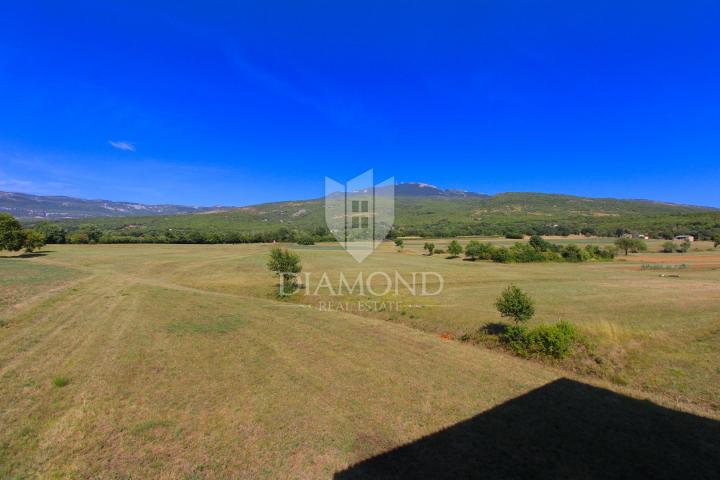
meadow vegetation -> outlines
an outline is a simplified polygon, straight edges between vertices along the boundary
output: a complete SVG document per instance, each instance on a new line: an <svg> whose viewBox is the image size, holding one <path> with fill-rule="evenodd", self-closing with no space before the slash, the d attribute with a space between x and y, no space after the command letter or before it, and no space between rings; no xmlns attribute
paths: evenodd
<svg viewBox="0 0 720 480"><path fill-rule="evenodd" d="M720 418L719 326L715 308L720 300L720 257L711 242L695 242L688 253L660 253L662 241L648 241L648 251L604 261L519 263L471 262L424 255L426 239L404 238L401 251L389 241L360 265L336 244L280 245L280 253L299 257L297 264L316 283L320 274L353 276L382 270L412 278L412 272L438 272L445 281L440 295L411 297L405 290L386 294L383 307L373 308L374 296L347 292L339 297L302 288L278 301L276 279L267 267L272 245L55 245L38 256L0 258L0 378L0 477L131 477L202 478L292 476L301 470L308 478L329 477L351 465L436 432L553 384L561 377L705 417ZM495 301L511 284L533 301L534 316L525 307L503 311L520 313L522 333L503 321ZM471 240L510 250L517 241L503 238L431 239L435 247L449 252L452 239L465 250ZM607 250L616 239L543 238L563 248L571 244L584 252L588 245ZM673 279L642 266L687 264ZM543 415L566 415L566 405L543 405ZM349 308L328 308L328 302L348 302Z"/></svg>

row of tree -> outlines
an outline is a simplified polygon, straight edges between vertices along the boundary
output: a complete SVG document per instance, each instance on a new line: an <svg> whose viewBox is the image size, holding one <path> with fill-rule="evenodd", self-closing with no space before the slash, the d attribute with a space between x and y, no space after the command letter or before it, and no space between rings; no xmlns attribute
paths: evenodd
<svg viewBox="0 0 720 480"><path fill-rule="evenodd" d="M505 225L490 223L447 224L443 223L417 226L397 226L391 233L391 238L415 236L424 237L443 238L465 236L504 236L511 239L520 239L526 236L538 235L545 236L565 236L576 235L610 237L621 237L626 234L640 231L648 234L653 238L672 240L676 235L689 234L700 240L711 240L720 234L720 223L716 215L706 220L690 221L686 219L678 219L677 224L674 218L659 218L645 221L637 220L638 224L634 230L628 227L604 226L541 224L527 224Z"/></svg>
<svg viewBox="0 0 720 480"><path fill-rule="evenodd" d="M533 235L527 243L515 243L512 247L498 246L488 242L483 243L473 239L464 247L456 240L452 240L448 245L445 251L436 249L434 243L426 242L424 248L428 255L447 252L450 258L456 258L464 252L465 256L468 260L489 260L500 263L524 263L553 261L580 262L591 260L613 260L616 250L612 247L604 248L593 245L587 245L584 249L574 245L558 245L547 241L538 235ZM402 248L402 240L396 240L396 245Z"/></svg>
<svg viewBox="0 0 720 480"><path fill-rule="evenodd" d="M141 232L131 235L110 231L104 231L94 224L82 224L70 232L56 223L48 222L40 222L34 226L33 230L41 234L47 244L92 244L96 243L119 244L143 243L178 244L226 244L249 243L294 242L310 245L316 242L335 240L327 228L317 228L310 231L291 230L285 227L259 232L208 231L190 230L169 230L162 232Z"/></svg>

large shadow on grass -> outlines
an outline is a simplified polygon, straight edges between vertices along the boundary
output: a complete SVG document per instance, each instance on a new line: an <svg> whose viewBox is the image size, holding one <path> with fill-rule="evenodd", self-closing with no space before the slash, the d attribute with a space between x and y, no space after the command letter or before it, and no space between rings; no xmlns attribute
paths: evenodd
<svg viewBox="0 0 720 480"><path fill-rule="evenodd" d="M443 430L363 461L335 474L336 479L372 478L377 479L559 479L613 479L617 478L680 479L720 479L720 422L658 406L650 402L637 400L603 389L566 379L560 379Z"/></svg>

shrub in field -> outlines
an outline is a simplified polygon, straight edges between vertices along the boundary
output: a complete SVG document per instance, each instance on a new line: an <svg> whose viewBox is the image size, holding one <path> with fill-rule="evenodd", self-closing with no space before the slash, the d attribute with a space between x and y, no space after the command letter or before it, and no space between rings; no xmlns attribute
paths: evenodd
<svg viewBox="0 0 720 480"><path fill-rule="evenodd" d="M545 261L546 258L541 251L539 251L529 244L517 243L509 249L509 252L511 261L520 263L541 262Z"/></svg>
<svg viewBox="0 0 720 480"><path fill-rule="evenodd" d="M311 236L307 235L303 235L298 238L296 243L300 245L314 245L315 243L314 239Z"/></svg>
<svg viewBox="0 0 720 480"><path fill-rule="evenodd" d="M520 232L514 231L510 231L505 234L505 238L510 239L522 239L524 238L524 234Z"/></svg>
<svg viewBox="0 0 720 480"><path fill-rule="evenodd" d="M299 255L293 252L276 247L271 250L267 268L281 278L281 286L280 295L288 295L294 292L297 288L297 282L296 280L297 274L301 272L302 268Z"/></svg>
<svg viewBox="0 0 720 480"><path fill-rule="evenodd" d="M394 242L395 246L399 248L399 249L403 249L404 247L404 240L402 239L395 239Z"/></svg>
<svg viewBox="0 0 720 480"><path fill-rule="evenodd" d="M688 252L691 246L691 242L687 240L684 240L678 247L678 252L683 253L684 253Z"/></svg>
<svg viewBox="0 0 720 480"><path fill-rule="evenodd" d="M506 348L519 355L525 357L530 356L529 345L529 330L526 326L516 325L514 326L508 326L504 334L500 335L500 340Z"/></svg>
<svg viewBox="0 0 720 480"><path fill-rule="evenodd" d="M545 240L539 235L533 235L529 241L529 245L535 249L540 252L556 251L557 246Z"/></svg>
<svg viewBox="0 0 720 480"><path fill-rule="evenodd" d="M569 244L563 247L561 251L561 255L563 259L567 262L571 262L575 263L584 261L586 259L583 250L576 245Z"/></svg>
<svg viewBox="0 0 720 480"><path fill-rule="evenodd" d="M58 376L53 378L52 382L54 386L60 388L65 386L69 384L69 379L66 377L62 376Z"/></svg>
<svg viewBox="0 0 720 480"><path fill-rule="evenodd" d="M435 248L433 252L435 254L444 254L445 252L445 250L439 248Z"/></svg>
<svg viewBox="0 0 720 480"><path fill-rule="evenodd" d="M498 248L493 250L491 255L491 259L495 262L500 263L507 263L512 260L510 252L507 248L503 247Z"/></svg>
<svg viewBox="0 0 720 480"><path fill-rule="evenodd" d="M671 241L667 241L662 244L661 251L663 253L673 253L676 249L676 244Z"/></svg>
<svg viewBox="0 0 720 480"><path fill-rule="evenodd" d="M452 240L449 244L447 248L448 253L453 257L453 258L458 256L462 253L463 249L459 242L456 240Z"/></svg>
<svg viewBox="0 0 720 480"><path fill-rule="evenodd" d="M465 256L471 260L475 260L479 258L480 250L480 242L475 240L471 240L465 247Z"/></svg>
<svg viewBox="0 0 720 480"><path fill-rule="evenodd" d="M560 255L560 254L554 251L549 251L545 252L542 252L542 254L545 259L545 261L562 261L563 259Z"/></svg>
<svg viewBox="0 0 720 480"><path fill-rule="evenodd" d="M511 318L517 325L530 319L535 314L534 304L533 300L524 292L519 288L514 285L510 285L500 296L497 300L495 305L501 316Z"/></svg>
<svg viewBox="0 0 720 480"><path fill-rule="evenodd" d="M530 348L531 352L553 357L556 358L564 358L570 351L577 337L577 332L575 326L567 322L562 321L553 325L542 325L535 328L530 331Z"/></svg>
<svg viewBox="0 0 720 480"><path fill-rule="evenodd" d="M473 260L479 259L484 260L488 260L492 258L492 256L496 249L492 244L488 243L481 243L475 240L471 240L465 248L465 256Z"/></svg>
<svg viewBox="0 0 720 480"><path fill-rule="evenodd" d="M427 254L432 257L435 247L434 243L426 242L423 248L428 252Z"/></svg>
<svg viewBox="0 0 720 480"><path fill-rule="evenodd" d="M566 357L570 352L578 336L576 328L568 322L562 321L553 325L541 325L532 329L522 326L510 326L501 337L501 341L508 349L521 356L541 355L560 359Z"/></svg>
<svg viewBox="0 0 720 480"><path fill-rule="evenodd" d="M595 245L586 245L584 254L587 259L600 260L612 260L615 256L615 249L611 247L606 249L599 247Z"/></svg>
<svg viewBox="0 0 720 480"><path fill-rule="evenodd" d="M714 248L717 248L719 245L720 247L720 234L715 234L712 239L714 243Z"/></svg>

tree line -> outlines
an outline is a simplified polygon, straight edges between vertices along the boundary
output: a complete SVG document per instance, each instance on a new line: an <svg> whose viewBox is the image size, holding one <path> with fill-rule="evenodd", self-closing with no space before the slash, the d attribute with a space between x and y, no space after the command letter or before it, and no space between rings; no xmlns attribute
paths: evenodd
<svg viewBox="0 0 720 480"><path fill-rule="evenodd" d="M463 253L466 259L471 261L482 260L487 260L499 263L565 262L582 262L592 260L606 261L614 259L617 249L613 247L601 247L594 245L588 245L583 248L573 244L565 245L560 245L549 242L538 235L533 235L527 243L518 242L510 247L498 246L488 242L480 242L476 240L470 240L464 248L457 240L452 240L444 250L436 249L434 243L426 242L423 247L428 255L449 253L448 259L457 258ZM396 245L400 246L403 244L396 241Z"/></svg>
<svg viewBox="0 0 720 480"><path fill-rule="evenodd" d="M75 225L43 221L33 226L32 230L43 235L46 243L146 243L197 244L290 242L308 245L319 242L335 241L334 237L325 226L289 228L284 226L259 231L215 229L211 226L199 229L179 228L169 228L162 230L147 229L130 225L109 228L90 223ZM395 225L388 235L389 240L405 236L435 237L442 238L470 235L504 236L511 239L520 239L525 236L572 235L619 237L634 232L628 227L615 228L572 225L543 224L491 225L479 223L464 225L429 225L418 227ZM648 220L648 228L639 227L635 230L650 234L654 238L672 240L677 234L692 234L699 240L720 239L720 221L714 216L688 223L668 217L661 226L656 225L657 219Z"/></svg>

